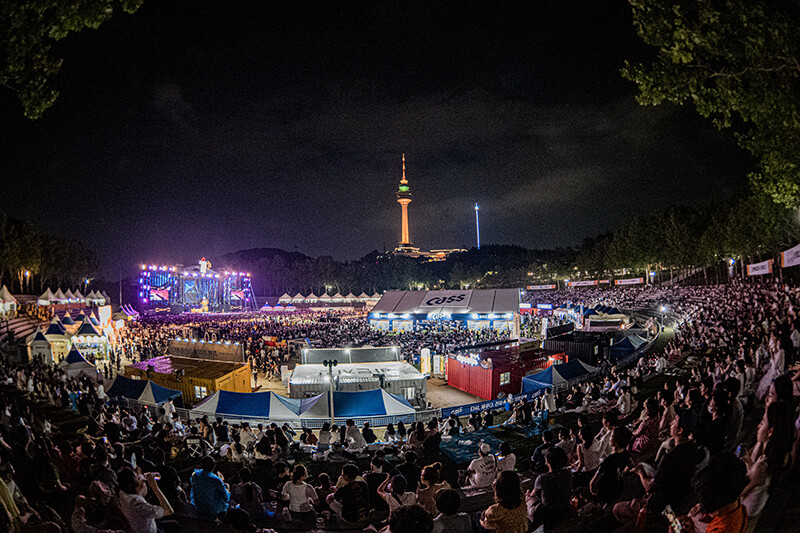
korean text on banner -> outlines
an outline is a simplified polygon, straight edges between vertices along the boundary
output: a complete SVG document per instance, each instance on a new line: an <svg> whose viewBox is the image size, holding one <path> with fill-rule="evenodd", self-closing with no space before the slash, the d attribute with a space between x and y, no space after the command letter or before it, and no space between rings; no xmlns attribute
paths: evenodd
<svg viewBox="0 0 800 533"><path fill-rule="evenodd" d="M615 285L632 285L639 284L643 283L643 278L639 277L640 278L619 279L614 281Z"/></svg>
<svg viewBox="0 0 800 533"><path fill-rule="evenodd" d="M586 281L577 281L569 282L569 286L572 287L591 286L595 286L599 284L598 280L588 280Z"/></svg>
<svg viewBox="0 0 800 533"><path fill-rule="evenodd" d="M525 288L528 290L552 290L557 288L558 287L554 284L544 284L540 285L529 285Z"/></svg>
<svg viewBox="0 0 800 533"><path fill-rule="evenodd" d="M793 266L800 265L800 244L799 244L785 251L781 252L781 267L785 268Z"/></svg>
<svg viewBox="0 0 800 533"><path fill-rule="evenodd" d="M772 259L758 263L747 265L747 272L748 276L763 275L772 273L773 260Z"/></svg>

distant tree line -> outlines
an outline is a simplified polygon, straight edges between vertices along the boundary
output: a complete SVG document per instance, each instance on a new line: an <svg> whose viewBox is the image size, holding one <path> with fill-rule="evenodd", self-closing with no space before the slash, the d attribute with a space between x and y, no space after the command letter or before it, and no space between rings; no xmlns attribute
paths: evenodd
<svg viewBox="0 0 800 533"><path fill-rule="evenodd" d="M12 219L0 213L0 286L6 284L13 293L27 293L44 291L45 287L79 288L87 278L93 278L97 270L94 256L79 240L65 239L48 234L28 223Z"/></svg>
<svg viewBox="0 0 800 533"><path fill-rule="evenodd" d="M672 206L640 215L614 231L584 241L580 246L543 250L534 250L512 245L491 245L452 255L445 261L433 261L373 252L356 261L336 261L328 256L312 258L299 253L272 249L257 249L238 252L222 257L223 263L252 271L255 292L262 295L342 293L352 292L356 294L392 289L434 289L511 287L540 282L619 277L649 277L652 271L656 282L699 269L714 267L721 272L726 261L734 258L737 269L743 264L777 256L780 251L800 242L800 229L796 211L774 202L770 196L762 194L742 196L701 207Z"/></svg>

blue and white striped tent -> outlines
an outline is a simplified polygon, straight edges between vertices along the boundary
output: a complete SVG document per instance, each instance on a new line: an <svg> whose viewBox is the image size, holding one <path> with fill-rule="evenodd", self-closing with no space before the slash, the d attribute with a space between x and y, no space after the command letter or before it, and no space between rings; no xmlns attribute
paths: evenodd
<svg viewBox="0 0 800 533"><path fill-rule="evenodd" d="M367 391L349 392L334 392L334 413L336 418L352 418L372 416L391 416L413 414L415 410L406 399L401 396L391 394L381 388ZM328 394L323 394L314 398L314 404L303 411L300 417L302 419L324 419L330 417Z"/></svg>
<svg viewBox="0 0 800 533"><path fill-rule="evenodd" d="M192 411L203 413L236 417L271 418L277 420L298 420L304 406L309 404L315 399L293 399L280 396L272 392L265 392L243 393L219 390L194 407Z"/></svg>

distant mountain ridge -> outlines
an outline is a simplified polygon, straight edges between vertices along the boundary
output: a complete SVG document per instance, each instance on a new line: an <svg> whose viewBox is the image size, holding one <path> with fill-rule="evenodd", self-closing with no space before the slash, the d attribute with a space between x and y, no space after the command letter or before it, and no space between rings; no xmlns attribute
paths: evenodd
<svg viewBox="0 0 800 533"><path fill-rule="evenodd" d="M296 251L287 251L277 248L264 248L254 248L236 251L225 254L217 258L215 262L222 266L229 266L235 268L256 263L263 260L267 260L271 261L279 258L288 263L313 260L311 257Z"/></svg>

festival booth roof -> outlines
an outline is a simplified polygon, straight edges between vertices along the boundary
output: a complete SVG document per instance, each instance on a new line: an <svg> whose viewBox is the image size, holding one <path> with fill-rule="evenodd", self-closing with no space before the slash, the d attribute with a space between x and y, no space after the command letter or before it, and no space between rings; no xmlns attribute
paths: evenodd
<svg viewBox="0 0 800 533"><path fill-rule="evenodd" d="M66 296L60 288L54 293L54 299L58 300L62 300L66 299Z"/></svg>
<svg viewBox="0 0 800 533"><path fill-rule="evenodd" d="M76 289L76 290L74 293L74 297L80 300L84 300L85 298L79 290L80 289Z"/></svg>
<svg viewBox="0 0 800 533"><path fill-rule="evenodd" d="M312 300L314 301L319 300L319 297L314 294L316 293L311 292L306 298L306 300Z"/></svg>
<svg viewBox="0 0 800 533"><path fill-rule="evenodd" d="M522 393L538 391L550 387L555 389L562 385L568 385L568 384L597 371L597 367L589 365L579 360L574 360L567 363L556 365L552 365L543 371L523 378L522 383Z"/></svg>
<svg viewBox="0 0 800 533"><path fill-rule="evenodd" d="M74 377L82 373L85 374L94 380L97 380L97 370L95 366L87 361L77 348L74 346L67 356L58 366L64 370L68 377Z"/></svg>
<svg viewBox="0 0 800 533"><path fill-rule="evenodd" d="M285 308L286 311L295 311L298 309L294 305L290 303L291 304L286 305Z"/></svg>
<svg viewBox="0 0 800 533"><path fill-rule="evenodd" d="M332 296L332 299L335 301L341 301L345 298L344 297L339 291Z"/></svg>
<svg viewBox="0 0 800 533"><path fill-rule="evenodd" d="M41 305L48 305L52 299L53 301L54 299L54 295L50 289L49 287L38 299L38 303Z"/></svg>
<svg viewBox="0 0 800 533"><path fill-rule="evenodd" d="M61 320L61 323L65 325L75 325L76 323L72 318L69 312L67 310L67 312Z"/></svg>
<svg viewBox="0 0 800 533"><path fill-rule="evenodd" d="M110 302L111 300L111 299L107 292L103 291L100 295L105 301L106 302Z"/></svg>
<svg viewBox="0 0 800 533"><path fill-rule="evenodd" d="M304 407L312 404L317 398L301 399L292 399L283 397L271 392L264 392L244 393L218 390L193 408L192 411L218 415L264 418L270 418L282 420L296 420L300 415Z"/></svg>
<svg viewBox="0 0 800 533"><path fill-rule="evenodd" d="M121 396L130 399L137 399L141 396L149 380L136 380L120 375L116 375L112 384L106 392L110 396Z"/></svg>
<svg viewBox="0 0 800 533"><path fill-rule="evenodd" d="M390 416L412 414L416 411L406 399L401 396L391 394L382 389L373 389L373 390L354 392L333 392L334 408L334 414L336 418L354 418L370 416ZM329 408L329 394L324 394L311 399L316 401L300 415L300 419L324 419L330 417Z"/></svg>
<svg viewBox="0 0 800 533"><path fill-rule="evenodd" d="M584 317L593 316L598 316L599 314L598 312L593 309L587 309L583 314Z"/></svg>
<svg viewBox="0 0 800 533"><path fill-rule="evenodd" d="M356 300L358 298L351 292L349 292L344 298L345 300L350 301Z"/></svg>
<svg viewBox="0 0 800 533"><path fill-rule="evenodd" d="M360 300L365 300L369 299L369 296L364 292L362 292L357 298Z"/></svg>
<svg viewBox="0 0 800 533"><path fill-rule="evenodd" d="M0 303L6 303L8 304L13 303L17 303L17 301L9 291L4 284L0 290Z"/></svg>
<svg viewBox="0 0 800 533"><path fill-rule="evenodd" d="M370 312L375 313L414 314L471 314L475 313L488 314L519 313L519 289L479 289L477 290L446 290L424 291L387 291Z"/></svg>
<svg viewBox="0 0 800 533"><path fill-rule="evenodd" d="M323 300L328 301L332 299L332 297L326 293L323 293L319 298L320 302L321 301Z"/></svg>
<svg viewBox="0 0 800 533"><path fill-rule="evenodd" d="M76 298L74 294L70 289L68 289L65 294L66 299L71 300L75 300Z"/></svg>
<svg viewBox="0 0 800 533"><path fill-rule="evenodd" d="M87 317L83 311L81 311L77 317L75 319L76 322L83 322L85 321Z"/></svg>
<svg viewBox="0 0 800 533"><path fill-rule="evenodd" d="M265 303L260 309L260 311L267 311L272 310L272 306L265 302Z"/></svg>
<svg viewBox="0 0 800 533"><path fill-rule="evenodd" d="M282 305L278 304L271 309L276 310L284 310L284 307Z"/></svg>
<svg viewBox="0 0 800 533"><path fill-rule="evenodd" d="M611 350L626 351L634 351L639 348L648 342L635 334L627 336L622 340L611 346Z"/></svg>
<svg viewBox="0 0 800 533"><path fill-rule="evenodd" d="M45 332L45 335L53 335L64 336L65 332L64 328L58 323L57 319L54 318Z"/></svg>
<svg viewBox="0 0 800 533"><path fill-rule="evenodd" d="M149 380L136 380L117 375L107 393L110 396L119 396L138 401L151 404L159 405L170 399L176 399L182 397L182 392L163 387Z"/></svg>
<svg viewBox="0 0 800 533"><path fill-rule="evenodd" d="M100 324L99 320L96 316L94 312L93 311L89 317L89 320L92 324L96 326L100 326Z"/></svg>
<svg viewBox="0 0 800 533"><path fill-rule="evenodd" d="M103 335L99 332L97 330L91 322L90 320L83 320L80 328L76 331L75 335L94 336L101 336Z"/></svg>
<svg viewBox="0 0 800 533"><path fill-rule="evenodd" d="M33 338L30 342L44 342L48 344L50 344L50 342L45 336L39 327L37 330Z"/></svg>

